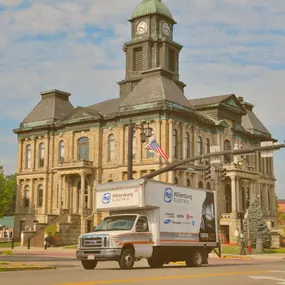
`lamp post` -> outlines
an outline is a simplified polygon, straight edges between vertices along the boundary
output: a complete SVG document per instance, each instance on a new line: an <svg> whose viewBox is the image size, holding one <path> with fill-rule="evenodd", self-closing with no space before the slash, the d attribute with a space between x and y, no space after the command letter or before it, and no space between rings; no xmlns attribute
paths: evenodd
<svg viewBox="0 0 285 285"><path fill-rule="evenodd" d="M149 125L149 123L147 123L147 127L145 129L142 123L140 126L133 123L130 123L128 127L128 157L127 176L128 180L132 180L133 157L133 136L137 129L140 129L141 131L140 137L141 139L141 143L147 142L146 141L146 139L152 136L152 129Z"/></svg>

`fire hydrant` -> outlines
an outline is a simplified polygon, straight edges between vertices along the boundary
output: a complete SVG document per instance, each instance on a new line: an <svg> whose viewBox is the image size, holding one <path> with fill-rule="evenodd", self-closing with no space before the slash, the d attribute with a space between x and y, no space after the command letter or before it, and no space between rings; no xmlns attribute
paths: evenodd
<svg viewBox="0 0 285 285"><path fill-rule="evenodd" d="M252 254L252 247L249 243L248 248L248 254Z"/></svg>

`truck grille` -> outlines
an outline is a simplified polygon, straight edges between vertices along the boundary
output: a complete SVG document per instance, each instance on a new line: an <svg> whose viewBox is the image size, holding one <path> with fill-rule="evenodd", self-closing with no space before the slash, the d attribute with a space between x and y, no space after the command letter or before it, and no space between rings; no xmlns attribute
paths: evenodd
<svg viewBox="0 0 285 285"><path fill-rule="evenodd" d="M86 238L82 239L82 247L87 248L100 248L107 247L107 237L98 237L94 238Z"/></svg>

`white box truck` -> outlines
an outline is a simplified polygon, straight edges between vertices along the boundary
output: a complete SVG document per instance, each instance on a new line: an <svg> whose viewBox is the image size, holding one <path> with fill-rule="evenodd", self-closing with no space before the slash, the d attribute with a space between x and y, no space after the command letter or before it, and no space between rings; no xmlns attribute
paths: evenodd
<svg viewBox="0 0 285 285"><path fill-rule="evenodd" d="M109 213L92 232L81 235L78 241L77 259L81 260L82 265L86 270L94 269L99 261L117 261L122 269L130 269L134 266L134 262L146 258L150 267L158 268L170 262L185 261L186 265L196 267L207 264L209 252L219 247L218 236L218 227L216 211L216 193L210 190L190 188L146 179L137 179L110 183L99 185L96 190L96 211Z"/></svg>

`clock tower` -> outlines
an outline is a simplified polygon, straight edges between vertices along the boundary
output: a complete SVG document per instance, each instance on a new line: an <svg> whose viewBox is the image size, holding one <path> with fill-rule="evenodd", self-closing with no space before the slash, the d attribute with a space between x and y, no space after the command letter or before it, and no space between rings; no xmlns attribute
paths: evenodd
<svg viewBox="0 0 285 285"><path fill-rule="evenodd" d="M160 0L143 0L135 9L129 21L131 24L131 41L124 44L123 49L126 55L126 75L124 80L119 82L120 88L120 97L126 97L142 79L142 72L153 69L161 68L167 72L183 93L185 84L179 81L179 54L182 48L183 47L173 40L173 28L176 23L171 13L164 3Z"/></svg>

